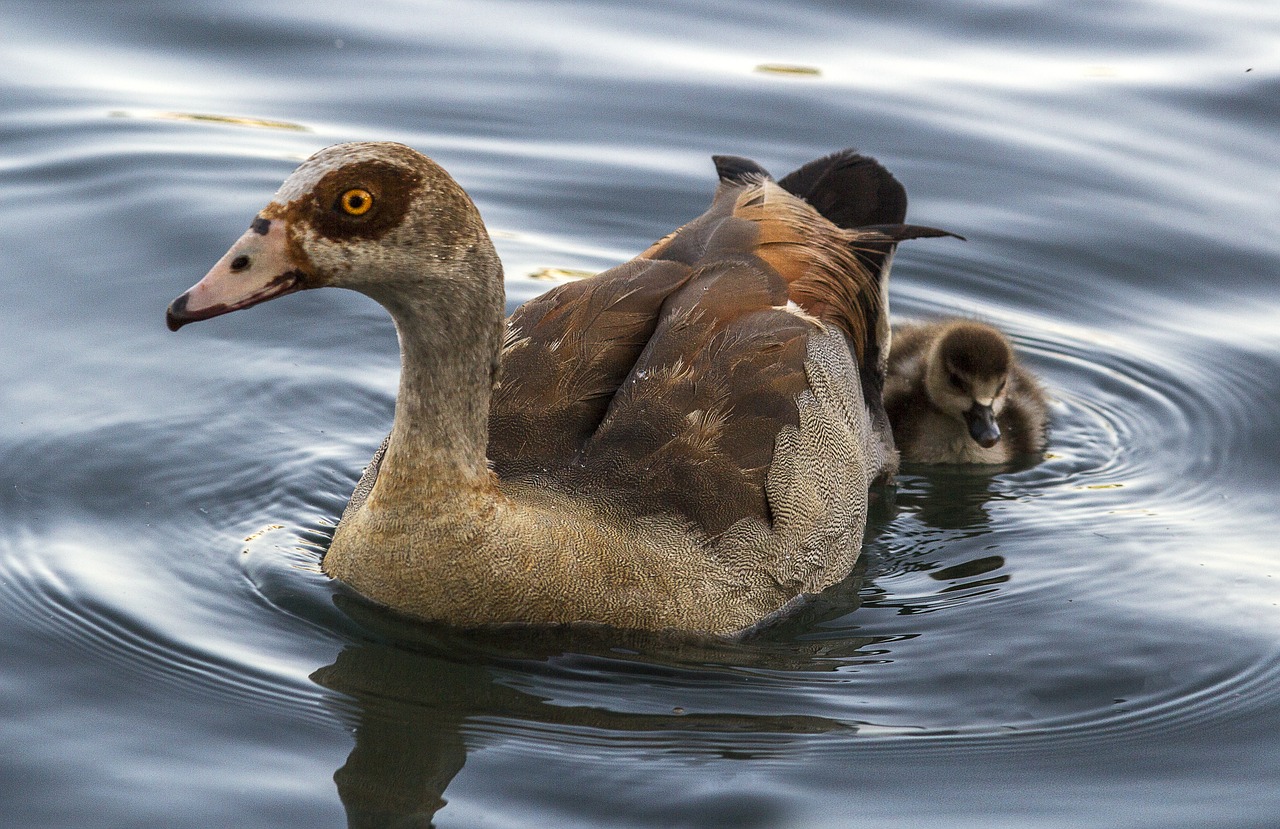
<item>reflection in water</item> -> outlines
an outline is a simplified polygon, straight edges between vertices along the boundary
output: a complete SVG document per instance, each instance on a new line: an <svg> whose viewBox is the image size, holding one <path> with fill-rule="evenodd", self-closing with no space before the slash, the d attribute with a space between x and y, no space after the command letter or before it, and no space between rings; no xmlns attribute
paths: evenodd
<svg viewBox="0 0 1280 829"><path fill-rule="evenodd" d="M390 645L367 643L347 646L333 665L316 671L312 678L320 684L353 699L358 707L354 746L347 761L333 776L352 829L430 826L432 815L444 805L443 791L465 763L466 753L461 731L467 704L475 704L479 710L502 703L503 689L488 681L483 667L450 665L427 657L412 659ZM519 699L519 693L509 692L505 695Z"/></svg>
<svg viewBox="0 0 1280 829"><path fill-rule="evenodd" d="M998 545L998 535L991 513L993 503L1016 503L1020 495L1009 492L1002 476L1013 469L963 465L908 465L900 476L892 501L892 525L876 528L889 531L868 536L874 562L870 565L873 576L863 590L863 601L868 608L891 609L903 616L926 613L992 592L1012 579L1004 556L993 552ZM944 586L921 582L914 591L893 582L905 574L922 574Z"/></svg>
<svg viewBox="0 0 1280 829"><path fill-rule="evenodd" d="M998 490L992 470L980 467L940 466L929 470L928 474L903 483L896 502L904 509L911 510L919 521L929 527L941 530L980 531L988 528L991 522L988 503L994 500L1011 500L1010 496Z"/></svg>
<svg viewBox="0 0 1280 829"><path fill-rule="evenodd" d="M733 665L732 670L834 670L833 663L814 660L820 654L830 659L836 650L827 645L770 648L767 634L756 644L682 634L645 634L582 626L466 633L402 620L357 598L338 595L341 607L377 638L347 643L334 663L313 673L312 680L356 704L355 747L334 777L351 828L427 827L446 802L445 789L485 737L467 724L498 719L522 731L547 726L542 736L553 740L561 729L590 730L605 743L638 734L675 735L697 733L714 745L717 734L726 739L716 756L749 761L764 755L748 746L769 735L854 734L857 726L818 716L693 711L674 706L667 712L643 713L610 710L602 706L561 704L501 679L504 672L554 672L557 659L589 666L586 675L600 683L619 671L657 681L678 680L716 684L717 674L706 669L707 664ZM850 641L840 650L847 655L866 643ZM732 741L734 736L748 739L747 748ZM339 716L350 717L344 701Z"/></svg>
<svg viewBox="0 0 1280 829"><path fill-rule="evenodd" d="M126 111L112 111L111 117L131 118L136 117L164 120L211 123L234 126L304 132L311 131L306 126L290 122L241 116L183 112L164 112L134 113Z"/></svg>

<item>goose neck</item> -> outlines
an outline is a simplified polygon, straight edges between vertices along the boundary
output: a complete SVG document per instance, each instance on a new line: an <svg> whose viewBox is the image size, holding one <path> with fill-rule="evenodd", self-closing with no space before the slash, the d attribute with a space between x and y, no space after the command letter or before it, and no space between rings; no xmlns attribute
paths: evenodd
<svg viewBox="0 0 1280 829"><path fill-rule="evenodd" d="M416 486L483 487L490 477L486 457L489 409L503 329L501 276L497 279L496 296L468 296L466 291L451 291L444 285L428 296L404 297L384 303L395 321L401 352L401 372L391 437L380 475L393 479L404 476L416 480Z"/></svg>

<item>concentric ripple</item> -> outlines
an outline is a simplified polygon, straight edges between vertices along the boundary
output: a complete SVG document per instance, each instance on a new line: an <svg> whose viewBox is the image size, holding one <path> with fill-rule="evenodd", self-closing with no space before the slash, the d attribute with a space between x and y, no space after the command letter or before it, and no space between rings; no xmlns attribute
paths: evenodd
<svg viewBox="0 0 1280 829"><path fill-rule="evenodd" d="M166 4L10 3L0 91L5 266L0 276L0 470L0 738L0 812L18 826L873 826L894 827L1269 826L1280 807L1280 566L1276 557L1280 356L1274 114L1277 12L1243 0L1089 7L965 2L912 9L815 3L567 3L253 4L180 0ZM475 198L507 267L509 309L560 279L612 265L704 210L715 181L711 153L751 155L776 173L847 145L882 159L911 193L910 219L968 236L903 244L890 285L894 316L975 315L1004 329L1053 395L1049 456L1038 464L998 470L909 467L879 500L856 575L743 641L581 629L463 633L393 618L322 576L317 564L359 472L390 425L398 368L394 328L371 300L342 292L311 291L169 334L163 308L209 268L298 161L325 144L362 139L401 140L436 157Z"/></svg>

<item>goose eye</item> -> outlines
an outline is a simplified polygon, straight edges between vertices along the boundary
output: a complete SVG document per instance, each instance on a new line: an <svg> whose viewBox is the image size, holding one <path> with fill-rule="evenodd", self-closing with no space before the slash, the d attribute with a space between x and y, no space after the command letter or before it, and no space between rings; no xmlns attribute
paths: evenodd
<svg viewBox="0 0 1280 829"><path fill-rule="evenodd" d="M950 372L948 378L951 385L959 391L965 391L965 385L963 380L959 375L954 372Z"/></svg>
<svg viewBox="0 0 1280 829"><path fill-rule="evenodd" d="M354 188L346 191L339 198L337 207L343 212L351 216L361 216L365 214L373 207L373 195L368 191L361 188Z"/></svg>

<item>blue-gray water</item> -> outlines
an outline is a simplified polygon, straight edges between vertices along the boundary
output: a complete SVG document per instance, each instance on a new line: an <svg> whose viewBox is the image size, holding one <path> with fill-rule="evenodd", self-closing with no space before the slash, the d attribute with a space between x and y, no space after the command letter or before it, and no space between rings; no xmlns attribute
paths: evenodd
<svg viewBox="0 0 1280 829"><path fill-rule="evenodd" d="M1280 5L1258 2L983 3L686 2L96 3L2 1L0 5L0 470L0 825L19 827L324 827L351 826L532 827L1270 827L1280 820L1280 234ZM549 285L528 277L541 268L598 269L620 262L704 208L713 186L711 152L753 156L778 173L845 145L879 157L909 188L912 219L969 237L904 244L894 271L894 315L971 314L1002 326L1054 393L1051 457L1035 467L990 475L910 468L867 538L864 571L775 629L746 643L481 639L400 624L348 600L317 573L318 554L360 470L389 425L398 365L393 330L380 309L357 295L315 291L169 334L163 307L207 270L300 159L323 145L353 139L399 139L437 158L476 198L506 262L512 306ZM818 75L760 71L762 63L813 67Z"/></svg>

